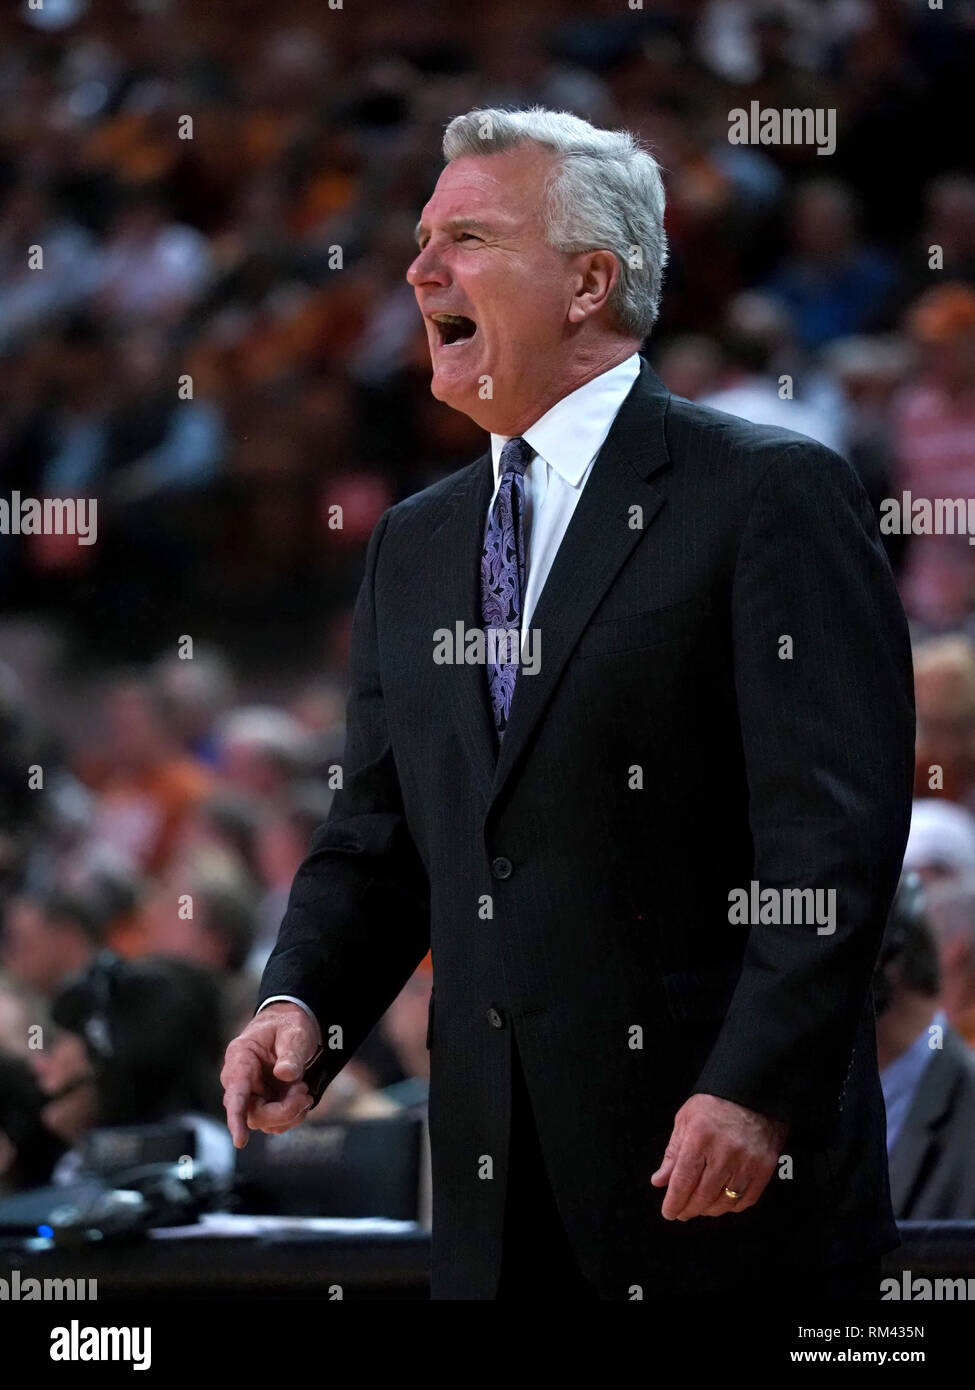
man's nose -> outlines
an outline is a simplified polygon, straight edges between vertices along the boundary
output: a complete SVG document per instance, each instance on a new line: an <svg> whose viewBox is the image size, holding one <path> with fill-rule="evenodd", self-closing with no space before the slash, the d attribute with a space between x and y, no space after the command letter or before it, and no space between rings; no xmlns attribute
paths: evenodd
<svg viewBox="0 0 975 1390"><path fill-rule="evenodd" d="M445 272L437 254L428 247L421 249L408 268L406 274L407 281L414 289L423 284L433 282L442 284L446 283Z"/></svg>

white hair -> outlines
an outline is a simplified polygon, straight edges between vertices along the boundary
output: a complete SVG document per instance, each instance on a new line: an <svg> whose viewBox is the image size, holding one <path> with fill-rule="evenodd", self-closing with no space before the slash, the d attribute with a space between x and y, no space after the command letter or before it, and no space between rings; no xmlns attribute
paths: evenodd
<svg viewBox="0 0 975 1390"><path fill-rule="evenodd" d="M269 706L247 706L231 710L218 722L217 735L221 748L247 747L261 754L276 757L294 766L301 766L309 752L309 737L297 719L284 710Z"/></svg>
<svg viewBox="0 0 975 1390"><path fill-rule="evenodd" d="M570 113L553 111L537 106L526 110L476 109L454 118L447 126L443 141L443 156L448 163L462 156L482 156L506 151L528 140L549 149L559 156L543 192L543 216L547 241L555 250L572 255L594 250L612 251L620 266L620 276L608 300L621 333L644 339L657 319L664 268L667 262L667 240L664 228L665 191L658 163L629 132L603 130Z"/></svg>
<svg viewBox="0 0 975 1390"><path fill-rule="evenodd" d="M971 875L975 879L975 817L964 807L944 799L934 798L920 798L913 802L910 829L903 861L903 871L918 870L939 866L957 875Z"/></svg>

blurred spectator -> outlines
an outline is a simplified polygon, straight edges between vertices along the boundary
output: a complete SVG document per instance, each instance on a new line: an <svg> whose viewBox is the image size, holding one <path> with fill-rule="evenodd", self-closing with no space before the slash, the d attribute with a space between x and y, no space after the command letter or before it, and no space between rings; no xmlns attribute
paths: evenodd
<svg viewBox="0 0 975 1390"><path fill-rule="evenodd" d="M94 288L94 309L102 318L122 324L136 318L176 321L203 288L210 273L210 254L206 239L196 229L169 220L166 196L150 187L129 192L121 209L115 214L98 264Z"/></svg>
<svg viewBox="0 0 975 1390"><path fill-rule="evenodd" d="M26 1060L0 1053L0 1197L46 1184L50 1179L55 1163L65 1151L65 1143L44 1125L40 1117L46 1098Z"/></svg>
<svg viewBox="0 0 975 1390"><path fill-rule="evenodd" d="M30 1028L41 1021L45 1014L46 1008L44 1001L30 991L0 975L0 1054L26 1059L30 1048Z"/></svg>
<svg viewBox="0 0 975 1390"><path fill-rule="evenodd" d="M927 917L937 945L941 982L941 996L943 1007L952 1026L971 1048L975 1048L975 874L969 872L964 877L931 885L928 890Z"/></svg>
<svg viewBox="0 0 975 1390"><path fill-rule="evenodd" d="M428 959L418 969L387 1011L382 1023L383 1034L393 1047L404 1073L404 1080L387 1086L383 1093L405 1106L423 1104L427 1098L430 1068L430 1056L427 1044L428 1034L428 1022L432 985L432 975Z"/></svg>
<svg viewBox="0 0 975 1390"><path fill-rule="evenodd" d="M924 889L909 877L902 884L885 933L875 984L878 1054L886 1110L892 1205L899 1220L975 1220L975 1058L948 1022L945 1011L938 1007L939 977L935 945L924 915Z"/></svg>
<svg viewBox="0 0 975 1390"><path fill-rule="evenodd" d="M44 754L44 743L30 714L24 689L15 671L0 659L0 887L9 886L36 845L45 806L25 775L25 768L40 765Z"/></svg>
<svg viewBox="0 0 975 1390"><path fill-rule="evenodd" d="M327 775L331 764L339 762L343 751L345 734L344 723L346 693L344 685L337 680L317 679L302 685L289 701L288 710L312 736L311 758L319 775Z"/></svg>
<svg viewBox="0 0 975 1390"><path fill-rule="evenodd" d="M271 805L284 803L287 793L301 773L306 769L310 748L308 735L293 717L283 711L266 707L251 707L234 711L221 721L217 732L222 772L229 785L243 793L263 798Z"/></svg>
<svg viewBox="0 0 975 1390"><path fill-rule="evenodd" d="M925 885L930 885L975 874L975 816L962 807L944 799L920 798L913 802L910 830L903 863L903 871L915 873Z"/></svg>
<svg viewBox="0 0 975 1390"><path fill-rule="evenodd" d="M26 382L17 394L21 407L0 450L0 469L20 486L45 495L58 495L61 489L71 492L99 474L108 412L115 395L106 385L114 376L112 343L102 326L85 312L71 314L51 337L51 349L44 361L37 360L38 375L32 392Z"/></svg>
<svg viewBox="0 0 975 1390"><path fill-rule="evenodd" d="M824 69L829 63L832 44L851 36L866 20L857 7L834 7L828 17L819 6L791 3L771 3L767 0L738 0L730 4L723 0L709 0L702 8L697 24L696 45L704 60L716 71L734 81L751 82L777 77L781 74L810 73Z"/></svg>
<svg viewBox="0 0 975 1390"><path fill-rule="evenodd" d="M166 709L170 725L187 755L213 766L219 756L214 727L231 705L234 694L234 677L223 654L215 649L195 645L191 660L172 654L159 658L153 669L153 680Z"/></svg>
<svg viewBox="0 0 975 1390"><path fill-rule="evenodd" d="M2 934L0 938L0 965L13 983L42 996L51 997L66 979L85 968L98 951L106 923L105 910L90 898L53 894L44 898L22 895L9 900L4 909Z"/></svg>
<svg viewBox="0 0 975 1390"><path fill-rule="evenodd" d="M197 1139L196 1159L222 1173L231 1167L233 1149L227 1130L215 1118L221 1114L217 1078L223 1047L216 982L207 971L188 963L151 958L131 963L102 952L83 975L68 983L52 1003L54 1034L48 1046L30 1056L46 1100L41 1116L47 1128L72 1147L55 1168L54 1181L70 1181L80 1174L81 1162L76 1147L93 1128L144 1125L175 1119L192 1127Z"/></svg>
<svg viewBox="0 0 975 1390"><path fill-rule="evenodd" d="M0 353L17 344L21 336L53 321L79 303L94 289L97 277L96 245L88 232L57 211L47 189L29 176L7 188L0 211ZM44 258L32 265L28 259L30 247Z"/></svg>
<svg viewBox="0 0 975 1390"><path fill-rule="evenodd" d="M108 686L101 701L102 737L97 755L83 758L80 771L85 782L97 792L96 833L140 866L154 872L163 866L189 812L209 791L212 777L203 765L182 751L167 720L167 712L151 684L145 680L120 678Z"/></svg>
<svg viewBox="0 0 975 1390"><path fill-rule="evenodd" d="M671 393L690 400L702 399L717 388L723 361L718 345L710 338L701 334L683 334L671 340L658 354L655 365L658 373Z"/></svg>
<svg viewBox="0 0 975 1390"><path fill-rule="evenodd" d="M846 444L844 453L856 470L879 518L882 504L892 493L896 441L891 417L892 401L912 366L911 350L906 340L894 334L867 336L863 335L837 339L824 350L822 358L825 371L835 382L845 401ZM882 533L881 538L895 571L899 571L907 541L905 536Z"/></svg>
<svg viewBox="0 0 975 1390"><path fill-rule="evenodd" d="M807 400L796 398L795 359L789 360L790 330L788 316L772 299L750 292L734 300L728 310L724 339L725 368L722 388L702 396L700 403L759 424L777 425L805 435L841 453L845 450L844 431L836 408L828 411ZM788 376L788 393L784 398L780 390L780 372Z"/></svg>
<svg viewBox="0 0 975 1390"><path fill-rule="evenodd" d="M233 861L216 852L198 853L187 863L175 863L143 910L145 925L145 949L152 954L166 955L197 962L217 974L238 972L245 966L253 942L254 926L254 888Z"/></svg>
<svg viewBox="0 0 975 1390"><path fill-rule="evenodd" d="M951 635L922 642L916 645L914 659L916 714L915 794L923 799L935 792L975 813L975 642L967 636Z"/></svg>
<svg viewBox="0 0 975 1390"><path fill-rule="evenodd" d="M256 974L262 972L274 943L287 903L295 873L309 849L313 833L327 818L334 793L318 781L306 781L293 788L286 805L265 817L257 833L256 856L261 879L265 890L259 909L259 931L250 960L250 967Z"/></svg>
<svg viewBox="0 0 975 1390"><path fill-rule="evenodd" d="M933 180L926 191L924 217L919 241L918 262L926 267L934 247L941 252L940 277L947 281L962 281L975 284L975 178L958 174L948 174Z"/></svg>
<svg viewBox="0 0 975 1390"><path fill-rule="evenodd" d="M170 858L176 862L192 861L200 852L210 852L234 862L243 876L255 882L260 881L261 872L258 860L258 832L268 813L262 799L218 785L217 789L196 807L188 819Z"/></svg>
<svg viewBox="0 0 975 1390"><path fill-rule="evenodd" d="M144 327L128 330L113 346L114 398L103 411L104 395L90 396L91 383L83 376L67 380L67 404L75 406L75 414L64 417L62 438L52 452L41 482L46 495L96 495L106 508L143 502L163 495L204 486L215 479L224 451L223 424L219 410L206 400L184 398L166 344L157 330ZM78 416L90 402L96 405L96 415L89 410ZM101 360L96 347L88 360Z"/></svg>
<svg viewBox="0 0 975 1390"><path fill-rule="evenodd" d="M184 861L175 861L145 905L142 915L142 950L206 967L218 982L221 993L222 1025L228 1042L252 1015L259 979L246 968L255 941L257 893L255 886L232 858L213 850L197 852Z"/></svg>
<svg viewBox="0 0 975 1390"><path fill-rule="evenodd" d="M896 485L918 499L975 499L975 288L961 284L946 284L924 292L909 312L906 325L921 353L920 378L904 387L892 405L893 431L897 444ZM906 570L902 578L902 591L908 614L935 629L963 623L975 607L975 556L966 531L953 535L912 535L908 544Z"/></svg>
<svg viewBox="0 0 975 1390"><path fill-rule="evenodd" d="M896 286L896 269L889 255L858 241L854 198L844 184L820 177L806 182L797 193L792 209L790 254L766 281L765 288L782 301L791 313L801 345L814 350L836 337L863 332L880 325L886 305Z"/></svg>

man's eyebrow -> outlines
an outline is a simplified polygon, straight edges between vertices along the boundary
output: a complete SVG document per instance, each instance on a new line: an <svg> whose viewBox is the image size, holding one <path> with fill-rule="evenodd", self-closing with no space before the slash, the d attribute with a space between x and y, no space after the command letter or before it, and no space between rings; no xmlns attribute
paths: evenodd
<svg viewBox="0 0 975 1390"><path fill-rule="evenodd" d="M476 218L470 217L457 217L446 220L441 226L447 231L452 231L462 228L484 233L492 231L490 225ZM421 220L416 225L414 232L414 238L418 243L422 235L427 229Z"/></svg>

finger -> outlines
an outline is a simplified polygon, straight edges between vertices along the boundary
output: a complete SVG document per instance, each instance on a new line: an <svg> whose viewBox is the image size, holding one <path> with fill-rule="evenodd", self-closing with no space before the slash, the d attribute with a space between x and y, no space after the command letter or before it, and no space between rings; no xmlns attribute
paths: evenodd
<svg viewBox="0 0 975 1390"><path fill-rule="evenodd" d="M766 1189L773 1174L777 1169L777 1163L773 1162L764 1170L760 1170L748 1183L738 1202L734 1204L739 1211L743 1211L755 1205L759 1200Z"/></svg>
<svg viewBox="0 0 975 1390"><path fill-rule="evenodd" d="M286 1133L297 1127L304 1122L307 1112L303 1110L292 1123L280 1126L268 1127L262 1130L263 1133L277 1135Z"/></svg>
<svg viewBox="0 0 975 1390"><path fill-rule="evenodd" d="M272 1126L267 1126L264 1132L271 1133L283 1133L301 1123L313 1107L315 1101L311 1099L300 1109L294 1119L288 1123Z"/></svg>
<svg viewBox="0 0 975 1390"><path fill-rule="evenodd" d="M759 1200L776 1168L776 1163L771 1163L758 1170L739 1170L739 1176L733 1181L728 1181L727 1186L740 1194L737 1201L730 1200L722 1192L714 1205L714 1209L704 1214L711 1215L721 1215L730 1212L742 1212L753 1206Z"/></svg>
<svg viewBox="0 0 975 1390"><path fill-rule="evenodd" d="M664 1157L659 1167L651 1176L650 1181L652 1185L660 1187L666 1186L675 1167L678 1159L682 1142L675 1131L671 1136L664 1153Z"/></svg>
<svg viewBox="0 0 975 1390"><path fill-rule="evenodd" d="M245 1148L248 1140L246 1118L251 1095L251 1087L247 1081L238 1081L227 1086L223 1100L227 1116L227 1123L235 1148Z"/></svg>
<svg viewBox="0 0 975 1390"><path fill-rule="evenodd" d="M683 1211L696 1187L706 1164L706 1153L686 1142L682 1145L680 1154L668 1183L667 1191L660 1212L666 1220L673 1220Z"/></svg>
<svg viewBox="0 0 975 1390"><path fill-rule="evenodd" d="M298 1020L284 1024L279 1028L275 1038L275 1061L273 1073L278 1080L293 1081L299 1079L303 1074L307 1056L311 1055L308 1050L306 1030L302 1023Z"/></svg>
<svg viewBox="0 0 975 1390"><path fill-rule="evenodd" d="M252 1097L248 1112L247 1121L250 1128L263 1130L273 1126L292 1125L303 1110L310 1107L311 1097L307 1087L300 1081L290 1087L284 1096L271 1100L261 1097Z"/></svg>
<svg viewBox="0 0 975 1390"><path fill-rule="evenodd" d="M246 1044L238 1038L229 1044L219 1079L224 1091L223 1103L226 1110L228 1127L238 1147L242 1147L247 1141L245 1121L247 1107L252 1093L261 1087L261 1063L252 1046Z"/></svg>
<svg viewBox="0 0 975 1390"><path fill-rule="evenodd" d="M302 1083L298 1083L300 1090L271 1101L261 1095L251 1098L248 1113L248 1122L252 1129L262 1129L269 1125L290 1125L309 1103L310 1099L307 1089Z"/></svg>
<svg viewBox="0 0 975 1390"><path fill-rule="evenodd" d="M733 1165L712 1154L707 1156L707 1160L694 1189L690 1194L684 1207L677 1212L677 1220L689 1220L701 1215L720 1200L727 1179L727 1174L733 1170Z"/></svg>
<svg viewBox="0 0 975 1390"><path fill-rule="evenodd" d="M714 1201L704 1210L699 1214L711 1217L720 1216L744 1210L744 1204L749 1193L751 1184L749 1179L742 1175L735 1177L727 1177ZM736 1199L728 1198L725 1187L738 1194Z"/></svg>

